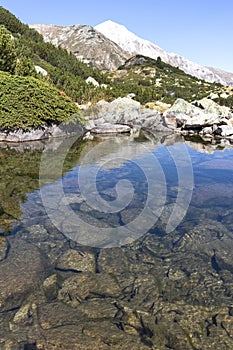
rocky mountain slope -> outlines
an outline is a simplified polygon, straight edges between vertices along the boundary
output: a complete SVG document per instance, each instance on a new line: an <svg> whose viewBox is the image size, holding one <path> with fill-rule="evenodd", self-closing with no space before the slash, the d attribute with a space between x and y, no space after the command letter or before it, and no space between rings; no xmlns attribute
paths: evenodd
<svg viewBox="0 0 233 350"><path fill-rule="evenodd" d="M84 62L99 69L103 69L112 70L124 63L127 58L129 58L129 53L124 51L122 48L89 25L82 25L60 26L41 24L30 25L30 27L36 30L43 35L45 41L50 42L56 46L60 46L74 53L76 57Z"/></svg>
<svg viewBox="0 0 233 350"><path fill-rule="evenodd" d="M43 35L44 39L56 45L67 49L75 54L77 58L90 65L100 69L114 70L124 63L125 60L132 56L139 54L156 59L159 55L163 61L175 67L178 67L186 73L209 82L215 82L224 85L233 85L233 73L226 72L220 69L202 66L174 53L168 53L155 44L147 40L142 39L131 32L124 26L109 20L94 27L87 25L81 25L61 26L40 24L30 25L30 27L36 29L39 33Z"/></svg>
<svg viewBox="0 0 233 350"><path fill-rule="evenodd" d="M100 32L111 40L118 44L121 48L128 51L132 55L139 54L147 56L156 59L159 55L163 61L173 66L178 67L186 73L209 82L215 82L220 83L224 85L228 85L229 81L233 83L233 73L227 73L231 75L225 76L226 72L220 70L202 66L187 59L177 54L173 53L168 53L158 46L154 44L147 40L142 39L131 32L124 26L116 23L110 20L109 20L94 27Z"/></svg>
<svg viewBox="0 0 233 350"><path fill-rule="evenodd" d="M225 71L221 69L213 67L206 67L210 70L215 74L216 74L222 78L227 84L228 85L233 85L233 73Z"/></svg>

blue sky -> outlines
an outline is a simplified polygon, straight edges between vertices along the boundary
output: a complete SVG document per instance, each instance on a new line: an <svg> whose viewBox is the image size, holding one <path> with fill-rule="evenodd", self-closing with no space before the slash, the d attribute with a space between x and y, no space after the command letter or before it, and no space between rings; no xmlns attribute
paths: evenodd
<svg viewBox="0 0 233 350"><path fill-rule="evenodd" d="M218 67L233 72L233 0L169 0L85 0L38 0L0 0L0 5L6 8L16 15L23 23L45 23L61 25L80 24L88 24L94 26L106 20L110 19L116 22L124 25L131 31L143 38L150 40L169 52L174 52L203 65L208 65Z"/></svg>

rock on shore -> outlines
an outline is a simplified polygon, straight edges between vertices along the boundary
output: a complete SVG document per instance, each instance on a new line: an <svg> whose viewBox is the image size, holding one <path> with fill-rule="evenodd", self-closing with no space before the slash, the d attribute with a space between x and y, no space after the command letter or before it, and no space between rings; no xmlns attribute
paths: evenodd
<svg viewBox="0 0 233 350"><path fill-rule="evenodd" d="M173 105L163 113L155 109L143 108L140 103L129 97L118 98L111 102L99 101L89 113L86 117L87 123L83 127L80 123L72 124L65 126L63 124L44 127L26 132L19 130L7 132L0 132L0 141L9 142L23 142L47 139L52 137L73 136L81 136L88 132L87 137L91 134L109 134L134 133L142 129L157 133L161 132L169 134L176 132L186 135L199 135L205 140L222 139L226 139L228 143L233 143L233 113L229 107L221 106L212 100L207 98L190 103L182 99L177 99Z"/></svg>
<svg viewBox="0 0 233 350"><path fill-rule="evenodd" d="M207 98L190 103L182 99L177 99L173 105L163 113L155 109L143 108L140 103L128 97L118 98L111 102L101 101L97 103L89 118L90 123L86 126L87 130L94 134L103 134L128 132L131 127L131 133L141 129L148 130L152 132L161 132L169 134L175 132L184 135L200 135L204 140L223 139L227 139L227 142L233 142L233 113L229 107L221 106L212 100Z"/></svg>
<svg viewBox="0 0 233 350"><path fill-rule="evenodd" d="M83 128L81 124L77 122L77 123L70 125L60 125L44 126L40 128L36 129L32 129L28 131L24 131L21 129L13 131L0 131L0 142L12 142L12 143L36 141L42 140L54 137L61 137L69 135L79 135L81 136L84 132Z"/></svg>
<svg viewBox="0 0 233 350"><path fill-rule="evenodd" d="M190 103L182 99L177 99L173 106L166 111L163 115L166 126L173 130L181 132L183 134L199 134L210 138L214 137L221 138L229 138L233 143L233 114L229 107L221 106L217 104L217 103L207 98L204 98L201 100Z"/></svg>
<svg viewBox="0 0 233 350"><path fill-rule="evenodd" d="M168 127L164 125L162 114L155 110L147 108L141 108L140 103L128 97L124 97L122 98L118 98L111 102L102 101L98 102L95 106L94 117L89 117L90 121L90 126L87 126L90 131L94 133L98 133L102 134L107 133L111 125L112 132L119 133L127 131L124 126L127 126L134 130L142 128L147 129L166 132L166 131L171 132Z"/></svg>

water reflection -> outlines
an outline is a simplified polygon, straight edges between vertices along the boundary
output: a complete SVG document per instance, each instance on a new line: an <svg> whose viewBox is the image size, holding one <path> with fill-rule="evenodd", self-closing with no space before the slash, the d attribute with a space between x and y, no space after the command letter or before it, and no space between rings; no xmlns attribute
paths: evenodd
<svg viewBox="0 0 233 350"><path fill-rule="evenodd" d="M218 207L221 213L226 206L230 209L233 183L232 178L233 161L231 149L215 150L219 145L201 145L195 142L186 141L194 175L194 192L192 196L192 174L187 164L178 165L177 155L172 154L176 148L184 145L184 141L179 135L155 135L145 134L136 139L126 137L114 138L107 142L105 138L82 142L73 140L68 141L71 146L67 152L67 141L63 139L47 142L38 142L27 144L10 145L2 144L0 150L1 179L0 192L0 227L5 231L9 231L14 223L20 218L25 207L33 209L35 196L40 202L40 193L36 191L42 185L42 193L50 193L52 200L56 204L69 197L68 204L73 212L80 212L83 219L86 214L86 221L93 220L93 224L100 227L104 225L115 227L127 224L138 216L142 211L148 199L148 180L155 176L156 181L151 188L153 194L149 200L152 205L153 216L151 222L168 222L179 193L179 186L182 187L181 199L176 208L176 216L181 218L184 199L193 196L191 206L196 208L202 206L207 208ZM41 165L41 157L46 147L50 153L39 184L39 169ZM60 201L56 196L61 185L63 187ZM64 157L61 170L57 168L62 157ZM82 176L77 176L82 164ZM66 213L58 213L58 217L63 218ZM180 147L180 153L184 152L185 148ZM60 228L61 220L58 220L58 228ZM121 211L120 215L111 213ZM137 230L138 224L131 229ZM153 197L158 201L153 204ZM172 228L176 227L177 218ZM153 226L148 224L148 230ZM200 153L200 149L206 152ZM94 178L94 184L90 181ZM186 163L188 159L185 155Z"/></svg>
<svg viewBox="0 0 233 350"><path fill-rule="evenodd" d="M15 226L7 237L0 237L0 314L1 332L0 347L17 349L26 348L65 348L104 348L113 345L115 349L144 349L149 347L163 349L232 349L232 327L233 265L232 260L233 238L233 172L232 167L233 149L217 150L211 146L210 153L196 151L197 144L188 142L188 153L192 162L194 185L191 201L185 216L176 228L170 231L166 230L168 220L172 215L179 191L179 177L172 151L184 141L175 135L153 138L150 134L148 139L114 138L107 148L101 148L105 143L100 138L93 142L73 143L67 154L65 141L61 140L56 143L44 144L35 149L12 148L8 145L1 148L1 223L4 230L15 220ZM70 223L62 213L64 200L68 200L68 205L74 213L79 213L84 221L97 224L94 239L99 240L98 232L103 226L115 228L128 224L140 216L148 198L148 184L145 174L137 164L138 160L144 159L143 167L148 165L148 153L155 155L166 180L166 193L162 193L162 202L158 204L157 221L145 234L129 241L123 236L118 238L120 247L104 249L85 246L62 233L70 229ZM122 211L109 214L107 207L102 213L84 199L78 185L77 176L82 161L86 178L97 165L103 165L97 173L96 186L101 198L120 207L119 198L125 200L124 192L117 198L117 183L123 180L130 181L133 191L129 203ZM61 230L56 227L46 212L41 196L41 191L45 191L52 199L50 209L57 213L58 220L63 226ZM38 181L42 151L49 146L51 156L40 185ZM57 170L57 157L66 154L61 175ZM184 177L182 196L189 195L191 190ZM61 200L57 200L57 192L62 184L64 192ZM112 152L118 160L108 161L108 155ZM99 154L89 153L93 149L100 150ZM128 189L128 183L122 183L122 188ZM183 208L177 207L178 218ZM93 239L93 231L87 241Z"/></svg>
<svg viewBox="0 0 233 350"><path fill-rule="evenodd" d="M0 144L0 174L1 178L0 187L0 228L4 231L10 231L13 224L17 222L22 213L22 209L21 205L27 200L27 195L39 188L39 170L42 152L49 142L30 142L32 143L12 144ZM79 141L77 141L70 150L65 162L63 171L65 172L71 169L77 164L82 147ZM54 149L53 151L59 153L62 146L62 140L56 140L56 143L53 143ZM51 174L51 179L47 179L52 181L57 178L52 169L52 164L50 164L49 170Z"/></svg>

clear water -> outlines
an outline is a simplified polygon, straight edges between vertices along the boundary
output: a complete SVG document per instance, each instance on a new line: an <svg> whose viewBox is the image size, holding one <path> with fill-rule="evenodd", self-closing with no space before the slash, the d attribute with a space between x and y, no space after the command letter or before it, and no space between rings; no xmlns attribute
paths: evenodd
<svg viewBox="0 0 233 350"><path fill-rule="evenodd" d="M232 232L232 226L230 218L233 208L233 148L218 150L213 146L203 152L195 150L197 143L173 143L169 140L171 144L166 146L167 140L146 140L132 139L120 137L79 143L69 143L69 149L61 143L50 153L45 151L46 145L37 144L31 147L21 149L8 146L1 146L1 230L9 233L15 231L20 224L26 225L33 221L41 225L49 217L55 227L62 231L61 222L57 217L61 217L63 223L71 219L70 228L64 234L82 244L93 246L120 246L139 238L147 232L163 232L166 236L166 225L174 210L180 218L176 218L172 228L182 235L187 228L191 229L196 225L201 223L205 224L205 220L214 220L225 225L228 230ZM85 240L85 226L80 238L72 236L72 231L86 223L90 224L95 231L114 228L114 234L118 235L120 228L134 222L141 227L132 225L128 227L132 232L135 228L136 233L125 234L122 240L99 241ZM137 220L138 216L141 220L150 221L141 225ZM147 205L152 212L142 212ZM177 198L179 191L182 198ZM64 153L62 160L60 153ZM150 199L152 203L147 204Z"/></svg>
<svg viewBox="0 0 233 350"><path fill-rule="evenodd" d="M222 308L226 323L232 312L233 288L233 150L231 146L224 148L181 140L175 136L163 136L155 139L120 137L81 142L58 140L47 143L36 143L32 145L2 145L0 149L0 172L1 176L0 195L0 221L1 235L8 239L8 247L4 253L4 243L0 250L2 263L6 262L12 247L19 247L26 252L36 246L46 260L44 271L45 277L58 272L66 279L73 271L64 272L57 262L68 249L82 249L96 253L96 273L108 272L120 281L123 293L117 300L125 300L126 287L131 279L143 280L142 286L128 300L131 306L152 310L155 303L158 309L161 302L165 311L167 303L174 309L177 302L177 308L184 309L184 327L191 327L190 333L196 326L190 324L194 311L197 324L201 327L207 311L199 307ZM118 249L124 253L124 261ZM143 288L148 289L147 298ZM18 261L25 259L24 253ZM156 288L151 283L156 280ZM221 309L214 309L216 314ZM14 309L14 303L9 309Z"/></svg>

